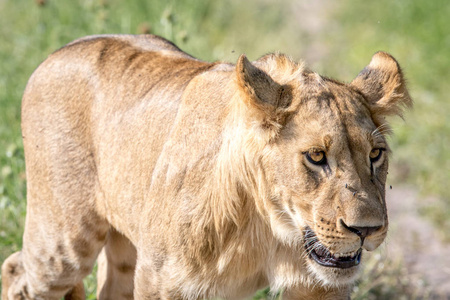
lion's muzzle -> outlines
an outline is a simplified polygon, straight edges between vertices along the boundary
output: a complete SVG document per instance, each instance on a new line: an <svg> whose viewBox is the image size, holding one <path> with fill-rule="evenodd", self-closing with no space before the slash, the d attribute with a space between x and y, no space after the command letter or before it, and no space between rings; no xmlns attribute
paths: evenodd
<svg viewBox="0 0 450 300"><path fill-rule="evenodd" d="M352 253L340 254L333 254L322 244L320 242L314 232L308 227L305 231L305 247L309 256L309 258L313 260L321 266L337 268L344 269L350 268L359 265L361 261L361 257L362 249L360 248Z"/></svg>

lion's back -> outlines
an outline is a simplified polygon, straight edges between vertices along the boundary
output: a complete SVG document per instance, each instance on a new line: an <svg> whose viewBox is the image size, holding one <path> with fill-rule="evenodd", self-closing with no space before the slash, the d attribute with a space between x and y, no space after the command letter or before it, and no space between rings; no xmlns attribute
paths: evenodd
<svg viewBox="0 0 450 300"><path fill-rule="evenodd" d="M39 165L38 169L53 174L66 172L78 180L80 185L91 186L93 182L105 192L94 197L99 199L108 198L109 205L116 206L122 215L127 215L126 210L130 208L127 197L132 194L135 202L144 196L144 189L150 185L151 175L170 132L178 112L184 90L192 79L211 68L213 64L199 61L178 49L175 45L157 36L106 35L86 37L70 43L54 53L38 67L29 81L22 101L22 128L28 165ZM88 170L89 177L76 171ZM135 178L131 184L128 178Z"/></svg>
<svg viewBox="0 0 450 300"><path fill-rule="evenodd" d="M159 135L168 130L176 115L185 88L194 77L211 68L213 64L200 61L183 52L168 40L152 35L97 35L78 39L56 51L38 67L29 80L22 102L22 126L25 131L31 130L30 134L34 136L36 127L46 127L48 135L60 131L83 132L79 134L89 135L92 140L96 140L95 135L102 136L109 131L113 132L116 126L124 128L123 124L153 131ZM159 125L164 124L165 129Z"/></svg>

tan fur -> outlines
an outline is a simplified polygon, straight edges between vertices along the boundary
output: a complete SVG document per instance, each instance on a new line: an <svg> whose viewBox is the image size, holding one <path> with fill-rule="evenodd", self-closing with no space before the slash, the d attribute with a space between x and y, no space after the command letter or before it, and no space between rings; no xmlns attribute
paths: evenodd
<svg viewBox="0 0 450 300"><path fill-rule="evenodd" d="M236 65L202 62L184 53L171 43L153 35L135 36L96 36L80 39L53 53L32 75L23 98L22 124L28 179L28 204L23 249L6 260L2 267L3 299L41 299L80 298L80 281L89 273L102 247L106 245L99 264L99 299L169 299L242 298L269 284L273 290L283 289L285 299L346 299L360 267L344 269L325 267L314 262L306 253L304 232L309 228L314 231L321 244L335 255L347 255L359 249L362 240L346 227L381 227L365 239L363 248L374 250L385 238L388 224L384 193L388 165L387 152L371 167L369 153L374 148L388 148L384 132L386 115L399 114L402 106L411 104L401 71L394 59L386 53L377 53L367 68L349 85L319 76L281 54L267 55L252 63L241 55ZM313 165L305 156L312 151L324 151L328 162L326 166Z"/></svg>

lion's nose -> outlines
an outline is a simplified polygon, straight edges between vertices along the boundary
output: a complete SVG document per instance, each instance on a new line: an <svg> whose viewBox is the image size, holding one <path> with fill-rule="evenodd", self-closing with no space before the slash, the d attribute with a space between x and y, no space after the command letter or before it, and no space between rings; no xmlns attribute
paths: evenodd
<svg viewBox="0 0 450 300"><path fill-rule="evenodd" d="M361 239L365 238L381 228L383 226L367 227L357 227L353 226L355 227L347 227L347 229L348 229L359 236Z"/></svg>
<svg viewBox="0 0 450 300"><path fill-rule="evenodd" d="M350 231L356 234L360 237L362 241L368 236L372 234L381 228L382 226L363 227L355 226L349 226L345 224L343 220L341 220L343 227Z"/></svg>

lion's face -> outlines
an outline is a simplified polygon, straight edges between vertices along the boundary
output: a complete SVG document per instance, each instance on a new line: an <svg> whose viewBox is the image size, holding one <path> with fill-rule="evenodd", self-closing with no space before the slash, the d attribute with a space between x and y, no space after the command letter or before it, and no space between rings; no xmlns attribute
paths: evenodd
<svg viewBox="0 0 450 300"><path fill-rule="evenodd" d="M384 133L389 129L383 117L390 114L399 114L401 105L409 105L411 100L404 86L400 68L393 58L384 53L376 53L371 62L351 84L343 84L304 70L300 77L284 84L272 83L266 93L262 90L257 90L259 82L271 82L256 70L248 73L260 79L249 79L243 88L253 85L254 89L246 93L260 100L258 108L270 112L270 98L279 97L274 103L280 106L262 124L268 129L275 123L276 136L265 145L261 159L266 179L270 186L270 194L264 201L264 208L276 237L286 243L299 248L298 256L317 279L327 285L346 285L356 278L361 260L362 250L373 250L381 244L387 234L388 222L385 199L385 186L388 167L388 147Z"/></svg>
<svg viewBox="0 0 450 300"><path fill-rule="evenodd" d="M301 241L303 248L299 256L305 256L310 269L322 281L333 284L345 283L353 279L357 272L361 258L361 249L373 250L382 242L386 234L388 223L384 194L388 163L387 154L388 148L385 138L375 124L362 96L349 88L331 81L322 80L320 85L309 89L302 101L295 116L287 124L276 143L268 146L270 155L266 156L267 170L275 170L270 176L275 184L271 198L273 207L272 218L278 219L284 226L278 227L280 235L290 241Z"/></svg>

